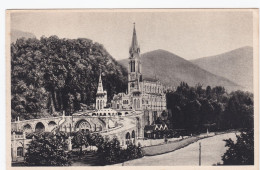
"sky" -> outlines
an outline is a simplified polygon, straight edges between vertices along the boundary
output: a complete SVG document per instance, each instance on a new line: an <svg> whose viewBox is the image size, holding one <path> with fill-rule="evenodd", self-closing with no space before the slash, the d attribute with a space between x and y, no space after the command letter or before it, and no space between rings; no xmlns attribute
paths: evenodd
<svg viewBox="0 0 260 170"><path fill-rule="evenodd" d="M248 10L187 10L128 10L114 10L113 9L100 11L88 10L74 11L54 11L56 10L49 11L45 10L33 11L19 11L11 14L11 29L15 29L21 31L33 33L36 37L56 35L60 38L86 38L91 39L95 42L101 43L114 58L118 60L128 58L133 29L133 23L135 23L138 41L142 53L159 49L164 49L188 60L215 55L230 51L245 46L253 46L253 18L252 11Z"/></svg>

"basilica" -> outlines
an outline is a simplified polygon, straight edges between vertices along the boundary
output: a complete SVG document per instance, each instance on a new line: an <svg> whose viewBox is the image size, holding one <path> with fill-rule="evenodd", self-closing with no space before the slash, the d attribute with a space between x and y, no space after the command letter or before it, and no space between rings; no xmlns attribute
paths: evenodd
<svg viewBox="0 0 260 170"><path fill-rule="evenodd" d="M126 110L138 112L142 112L144 115L145 125L149 125L153 123L157 117L161 114L163 110L166 110L166 96L165 92L166 88L161 82L154 78L143 78L142 71L142 64L140 54L140 48L137 40L137 36L135 27L134 25L132 40L129 50L128 75L128 90L124 94L124 92L114 95L113 99L111 102L111 108L115 110ZM101 74L99 78L98 88L96 96L96 110L103 109L107 104L107 95L106 91L104 91L101 78Z"/></svg>

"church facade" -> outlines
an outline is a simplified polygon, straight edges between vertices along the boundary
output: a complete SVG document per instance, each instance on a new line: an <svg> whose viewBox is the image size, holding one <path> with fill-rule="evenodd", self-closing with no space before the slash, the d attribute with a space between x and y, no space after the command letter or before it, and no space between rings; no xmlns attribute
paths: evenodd
<svg viewBox="0 0 260 170"><path fill-rule="evenodd" d="M166 94L165 92L166 88L159 80L152 78L143 78L142 71L142 66L140 54L140 48L138 44L136 30L134 25L131 47L130 45L129 51L128 74L128 91L125 93L120 93L114 96L111 102L113 109L120 110L126 110L141 111L144 115L144 125L148 125L152 124L157 117L161 114L163 110L166 110Z"/></svg>

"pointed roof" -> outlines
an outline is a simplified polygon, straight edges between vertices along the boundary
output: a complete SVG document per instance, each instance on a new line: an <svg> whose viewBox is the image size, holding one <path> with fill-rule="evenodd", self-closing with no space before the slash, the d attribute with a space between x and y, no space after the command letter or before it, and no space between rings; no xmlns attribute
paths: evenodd
<svg viewBox="0 0 260 170"><path fill-rule="evenodd" d="M135 22L134 25L133 32L132 41L129 52L131 53L135 52L139 52L137 51L139 48L137 38L135 27Z"/></svg>
<svg viewBox="0 0 260 170"><path fill-rule="evenodd" d="M103 87L101 76L101 73L100 73L98 86L97 93L103 93L104 92Z"/></svg>

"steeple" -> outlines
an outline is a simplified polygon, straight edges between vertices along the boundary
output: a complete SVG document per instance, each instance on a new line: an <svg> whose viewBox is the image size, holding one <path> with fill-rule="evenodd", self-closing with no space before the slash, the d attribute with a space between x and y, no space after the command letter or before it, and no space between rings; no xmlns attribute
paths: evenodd
<svg viewBox="0 0 260 170"><path fill-rule="evenodd" d="M100 72L99 80L97 93L103 93L104 91L103 90L103 86L101 77L101 73Z"/></svg>
<svg viewBox="0 0 260 170"><path fill-rule="evenodd" d="M141 66L140 49L140 48L137 41L137 36L135 26L135 22L134 24L133 31L132 42L129 51L130 56L129 54L128 71L128 93L131 94L135 91L135 92L138 91L140 92L140 82L142 82Z"/></svg>
<svg viewBox="0 0 260 170"><path fill-rule="evenodd" d="M135 22L134 24L133 33L131 47L130 45L129 53L131 54L135 53L139 53L140 49L138 45L137 37L135 27Z"/></svg>
<svg viewBox="0 0 260 170"><path fill-rule="evenodd" d="M98 109L99 110L104 108L105 106L106 108L107 102L107 93L108 92L104 91L101 77L101 71L100 73L98 87L96 97L96 109Z"/></svg>

